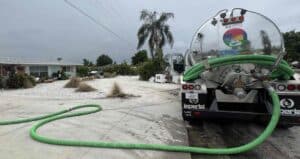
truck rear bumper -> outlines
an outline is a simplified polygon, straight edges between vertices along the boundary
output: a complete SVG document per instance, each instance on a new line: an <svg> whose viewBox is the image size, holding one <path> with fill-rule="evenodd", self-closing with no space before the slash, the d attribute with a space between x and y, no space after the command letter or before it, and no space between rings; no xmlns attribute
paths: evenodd
<svg viewBox="0 0 300 159"><path fill-rule="evenodd" d="M186 120L206 120L204 119L211 120L237 120L242 121L240 120L247 121L260 121L266 123L268 122L271 116L270 114L260 113L244 112L216 111L210 111L204 110L198 111L200 110L183 110L183 118ZM298 115L281 115L279 122L279 124L286 125L294 125L292 126L300 125L300 116Z"/></svg>

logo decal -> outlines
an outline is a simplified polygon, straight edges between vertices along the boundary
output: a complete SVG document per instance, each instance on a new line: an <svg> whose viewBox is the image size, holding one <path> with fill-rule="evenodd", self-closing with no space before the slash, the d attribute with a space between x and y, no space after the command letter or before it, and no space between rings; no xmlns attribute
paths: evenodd
<svg viewBox="0 0 300 159"><path fill-rule="evenodd" d="M280 102L281 108L288 109L290 109L294 107L295 103L292 99L288 98L283 98L285 99L281 99Z"/></svg>
<svg viewBox="0 0 300 159"><path fill-rule="evenodd" d="M229 30L228 30L224 33L223 38L224 43L228 46L232 48L238 48L240 46L244 45L247 41L247 36L246 32L242 29L238 28L234 28Z"/></svg>

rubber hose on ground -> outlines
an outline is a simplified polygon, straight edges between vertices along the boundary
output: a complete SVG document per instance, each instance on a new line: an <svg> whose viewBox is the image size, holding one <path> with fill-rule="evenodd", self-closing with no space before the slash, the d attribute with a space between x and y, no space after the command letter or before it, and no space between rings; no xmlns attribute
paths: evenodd
<svg viewBox="0 0 300 159"><path fill-rule="evenodd" d="M269 137L276 127L280 116L280 107L279 100L278 96L273 89L268 89L268 92L271 98L273 105L273 109L272 116L269 123L265 129L257 138L250 142L241 146L226 148L206 148L200 147L182 146L155 144L133 143L110 142L102 141L89 141L71 140L52 138L40 135L36 132L39 128L48 123L61 119L95 113L102 110L101 106L97 105L84 105L75 107L70 109L64 110L51 114L33 118L16 120L12 121L4 121L0 122L0 125L18 124L19 123L27 122L44 119L33 126L30 131L30 136L35 140L44 143L56 145L73 146L93 147L104 148L129 149L157 150L162 151L172 151L177 152L196 153L217 155L236 154L248 151L253 149L265 141ZM215 59L210 63L212 67L216 67L221 65L230 64L241 61L241 63L245 63L245 59L250 60L254 63L256 58L252 58L248 59L244 57L240 58L232 58L230 63L230 58L226 57L228 58ZM190 79L195 78L194 76L204 70L200 64L194 67L190 70L186 72L185 79ZM285 74L288 76L292 75L286 63L282 62L280 65L279 75ZM264 60L256 60L260 63L268 65L272 62L271 58L265 57L264 56ZM71 112L83 108L94 108L86 111L76 112Z"/></svg>

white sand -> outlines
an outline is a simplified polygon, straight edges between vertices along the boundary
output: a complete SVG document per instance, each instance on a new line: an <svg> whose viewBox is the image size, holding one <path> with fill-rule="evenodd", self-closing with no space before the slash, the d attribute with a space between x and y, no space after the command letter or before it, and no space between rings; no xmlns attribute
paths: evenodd
<svg viewBox="0 0 300 159"><path fill-rule="evenodd" d="M168 91L176 89L180 86L172 84L160 84L140 81L135 77L122 76L110 79L99 79L86 82L99 90L89 93L79 93L71 89L63 87L67 81L59 81L47 84L40 84L31 89L0 91L0 112L1 120L6 119L23 118L30 117L57 111L65 108L69 108L75 105L86 104L101 104L104 110L102 112L85 116L66 119L54 122L40 129L39 133L49 136L67 139L88 140L122 141L125 142L150 143L174 144L179 145L187 145L187 138L186 131L181 117L180 100L168 93ZM46 158L67 159L72 158L81 159L106 158L104 159L115 158L169 158L175 159L190 158L190 154L182 153L163 152L157 151L131 150L109 149L87 148L70 147L50 145L39 143L33 140L29 136L29 130L33 123L29 123L14 125L0 127L0 158L37 159ZM120 99L104 98L108 94L114 82L118 83L125 93L142 96L128 99Z"/></svg>

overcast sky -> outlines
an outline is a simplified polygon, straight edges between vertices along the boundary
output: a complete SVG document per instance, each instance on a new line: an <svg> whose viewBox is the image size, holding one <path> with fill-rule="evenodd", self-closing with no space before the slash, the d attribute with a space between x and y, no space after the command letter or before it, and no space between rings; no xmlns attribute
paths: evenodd
<svg viewBox="0 0 300 159"><path fill-rule="evenodd" d="M0 57L36 58L47 59L55 59L62 56L65 61L81 62L84 57L93 60L102 53L108 54L115 60L119 62L129 59L136 51L137 38L136 35L137 30L141 24L139 20L139 14L142 9L147 9L151 11L158 11L173 12L176 17L169 22L175 39L175 43L172 51L167 45L164 52L184 52L188 47L194 33L199 26L209 17L213 15L220 10L226 8L240 7L259 12L270 18L276 23L283 32L293 30L300 31L300 0L238 0L151 0L68 0L72 3L86 12L92 17L112 30L125 40L121 40L96 24L73 8L68 5L62 0L0 0Z"/></svg>

